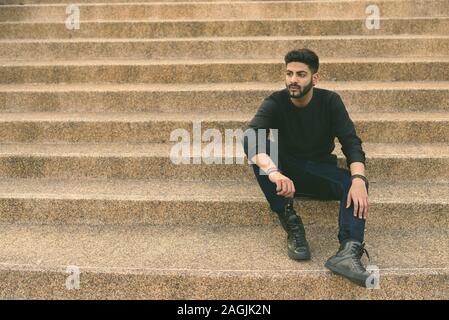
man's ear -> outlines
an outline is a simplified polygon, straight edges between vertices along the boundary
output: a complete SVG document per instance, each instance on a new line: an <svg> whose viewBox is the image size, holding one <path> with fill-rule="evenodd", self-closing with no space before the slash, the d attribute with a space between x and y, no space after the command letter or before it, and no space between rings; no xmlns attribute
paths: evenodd
<svg viewBox="0 0 449 320"><path fill-rule="evenodd" d="M316 73L312 75L312 81L314 87L320 80L320 74L318 73Z"/></svg>

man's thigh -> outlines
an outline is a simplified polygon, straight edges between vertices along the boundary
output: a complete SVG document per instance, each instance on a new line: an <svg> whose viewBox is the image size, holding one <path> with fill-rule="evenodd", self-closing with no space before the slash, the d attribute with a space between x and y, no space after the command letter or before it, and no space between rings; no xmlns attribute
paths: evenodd
<svg viewBox="0 0 449 320"><path fill-rule="evenodd" d="M344 176L349 174L349 170L346 170L339 168L335 165L308 161L301 171L292 172L290 177L294 183L296 191L295 196L305 196L318 199L327 200L341 200L343 189L343 179L348 178Z"/></svg>

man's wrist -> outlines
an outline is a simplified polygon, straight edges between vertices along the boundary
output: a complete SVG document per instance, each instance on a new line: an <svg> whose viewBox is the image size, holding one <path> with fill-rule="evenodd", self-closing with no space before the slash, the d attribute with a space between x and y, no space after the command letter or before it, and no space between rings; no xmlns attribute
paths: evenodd
<svg viewBox="0 0 449 320"><path fill-rule="evenodd" d="M276 167L272 167L270 168L265 171L268 176L273 173L280 172L280 170Z"/></svg>
<svg viewBox="0 0 449 320"><path fill-rule="evenodd" d="M368 188L369 183L367 178L363 175L359 174L355 174L351 176L351 180L358 179L355 181L360 180L358 181L363 181Z"/></svg>

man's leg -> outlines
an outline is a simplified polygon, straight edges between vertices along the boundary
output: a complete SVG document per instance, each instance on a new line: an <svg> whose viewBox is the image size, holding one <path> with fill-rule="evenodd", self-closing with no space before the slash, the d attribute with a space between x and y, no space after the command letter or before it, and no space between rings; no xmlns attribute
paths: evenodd
<svg viewBox="0 0 449 320"><path fill-rule="evenodd" d="M347 198L352 183L350 171L332 165L309 162L305 169L304 183L309 183L308 189L317 195L317 197L325 199L336 199L340 200L339 220L339 235L340 247L336 255L328 259L325 266L332 271L345 277L361 286L365 286L368 278L370 274L366 270L361 261L361 257L365 251L363 242L364 236L365 220L354 216L354 206L352 202L349 208L346 208Z"/></svg>
<svg viewBox="0 0 449 320"><path fill-rule="evenodd" d="M298 216L293 207L293 199L289 199L279 195L277 195L276 186L268 177L255 163L251 165L257 181L269 204L272 211L277 214L282 226L287 233L288 255L291 259L298 260L310 260L310 249L306 239L304 226L299 214ZM288 173L284 171L284 165L290 161L286 158L283 158L279 155L277 166L285 176L289 177ZM270 156L270 144L267 139L266 146L266 153ZM248 156L246 148L245 152ZM300 163L295 165L301 165Z"/></svg>
<svg viewBox="0 0 449 320"><path fill-rule="evenodd" d="M354 205L351 201L351 206L346 209L347 197L352 184L351 175L350 171L331 164L320 163L309 161L305 167L303 176L298 178L298 190L306 192L317 199L330 200L340 200L339 215L339 231L338 238L340 243L350 240L355 240L362 243L364 240L365 220L354 216Z"/></svg>

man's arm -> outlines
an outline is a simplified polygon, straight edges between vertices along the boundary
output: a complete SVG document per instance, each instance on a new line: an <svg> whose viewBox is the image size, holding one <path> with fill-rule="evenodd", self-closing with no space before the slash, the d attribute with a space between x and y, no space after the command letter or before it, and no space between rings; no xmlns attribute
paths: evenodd
<svg viewBox="0 0 449 320"><path fill-rule="evenodd" d="M261 142L268 146L268 137L269 129L277 129L276 118L276 103L270 98L264 100L264 101L249 124L245 132L243 143L244 151L248 158L267 174L270 181L276 184L276 190L278 195L286 197L293 197L295 192L295 188L291 179L283 175L279 170L274 162L267 153L263 152L258 153L258 150L267 150L264 148L260 148ZM261 134L263 141L259 141L259 130L265 130L265 134ZM249 139L249 137L253 137L253 139Z"/></svg>
<svg viewBox="0 0 449 320"><path fill-rule="evenodd" d="M351 169L351 173L354 174L353 170L358 170L363 171L364 175L365 154L362 148L362 141L357 135L354 125L350 117L342 100L338 94L335 94L332 100L331 111L332 109L332 132L338 139L342 146L342 151L347 159L347 167ZM352 169L352 163L356 163L358 162L363 164L363 168L359 165L355 165L354 169ZM358 174L362 173L357 172Z"/></svg>
<svg viewBox="0 0 449 320"><path fill-rule="evenodd" d="M336 95L332 105L333 109L333 113L332 117L333 121L333 130L335 135L339 140L342 146L342 150L347 160L347 164L351 172L351 176L357 174L365 176L365 154L362 148L362 140L357 136L354 125L348 114L345 106L339 95ZM354 216L366 219L369 207L368 200L367 187L364 180L360 178L354 178L350 189L348 193L346 208L350 207L352 201L354 205Z"/></svg>

